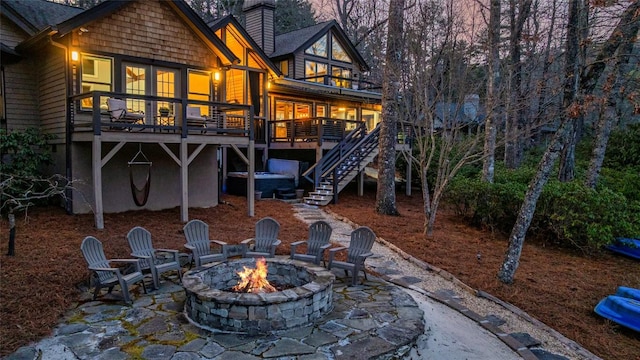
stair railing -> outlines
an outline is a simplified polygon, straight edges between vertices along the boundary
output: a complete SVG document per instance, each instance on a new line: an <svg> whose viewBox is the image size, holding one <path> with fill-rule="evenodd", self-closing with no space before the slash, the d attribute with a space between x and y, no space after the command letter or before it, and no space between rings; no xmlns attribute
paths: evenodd
<svg viewBox="0 0 640 360"><path fill-rule="evenodd" d="M327 169L331 168L356 146L366 135L366 123L361 123L341 141L326 154L317 162L301 175L306 179L314 184L315 187L319 185L323 175L327 172ZM314 177L310 177L312 173Z"/></svg>

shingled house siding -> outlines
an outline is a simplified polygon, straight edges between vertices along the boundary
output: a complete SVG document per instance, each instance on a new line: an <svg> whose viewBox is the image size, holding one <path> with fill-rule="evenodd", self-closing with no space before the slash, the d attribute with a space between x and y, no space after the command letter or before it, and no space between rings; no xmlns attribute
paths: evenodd
<svg viewBox="0 0 640 360"><path fill-rule="evenodd" d="M63 49L53 48L46 55L41 57L43 60L39 63L38 68L40 72L39 83L39 111L41 122L41 129L45 132L56 135L55 143L64 143L65 139L65 126L66 112L65 103L66 91L65 62L65 54Z"/></svg>
<svg viewBox="0 0 640 360"><path fill-rule="evenodd" d="M178 63L211 68L215 63L216 55L197 37L168 5L155 1L139 1L133 2L114 13L97 21L84 26L90 31L80 35L73 33L73 43L84 51L97 51Z"/></svg>
<svg viewBox="0 0 640 360"><path fill-rule="evenodd" d="M5 65L5 90L7 129L11 131L14 130L23 130L29 127L35 127L39 125L35 79L35 75L33 71L34 66L33 61L24 59L17 63ZM0 20L0 29L2 36L2 42L9 47L13 47L27 38L27 34L13 23L3 16Z"/></svg>

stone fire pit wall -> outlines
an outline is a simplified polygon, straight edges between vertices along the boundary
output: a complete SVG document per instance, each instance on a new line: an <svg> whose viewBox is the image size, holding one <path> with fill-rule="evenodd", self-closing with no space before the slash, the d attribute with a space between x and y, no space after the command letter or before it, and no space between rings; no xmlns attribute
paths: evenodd
<svg viewBox="0 0 640 360"><path fill-rule="evenodd" d="M332 273L321 267L298 261L286 259L267 259L268 273L267 279L274 284L291 284L293 288L271 293L233 293L229 289L237 284L239 279L237 272L242 271L244 267L255 268L255 259L240 259L226 262L208 264L201 268L186 272L182 280L186 292L185 313L195 323L205 327L224 331L254 334L265 333L276 330L283 330L311 323L332 310L332 287L335 277Z"/></svg>

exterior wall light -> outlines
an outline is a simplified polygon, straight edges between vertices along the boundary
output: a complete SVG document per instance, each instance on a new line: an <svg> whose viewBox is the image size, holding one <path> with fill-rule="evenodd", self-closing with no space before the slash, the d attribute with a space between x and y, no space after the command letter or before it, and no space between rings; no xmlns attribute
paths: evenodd
<svg viewBox="0 0 640 360"><path fill-rule="evenodd" d="M75 62L77 62L79 59L79 52L74 50L75 51L71 51L71 60Z"/></svg>

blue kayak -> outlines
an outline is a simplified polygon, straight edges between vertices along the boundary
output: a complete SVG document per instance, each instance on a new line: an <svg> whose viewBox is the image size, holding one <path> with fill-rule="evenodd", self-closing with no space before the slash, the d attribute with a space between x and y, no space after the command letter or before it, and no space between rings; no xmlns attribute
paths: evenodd
<svg viewBox="0 0 640 360"><path fill-rule="evenodd" d="M633 330L640 332L640 289L637 289L620 286L615 295L611 295L601 300L595 308L594 311L601 316Z"/></svg>
<svg viewBox="0 0 640 360"><path fill-rule="evenodd" d="M640 239L624 238L617 238L615 243L607 246L606 248L612 251L640 260Z"/></svg>

